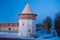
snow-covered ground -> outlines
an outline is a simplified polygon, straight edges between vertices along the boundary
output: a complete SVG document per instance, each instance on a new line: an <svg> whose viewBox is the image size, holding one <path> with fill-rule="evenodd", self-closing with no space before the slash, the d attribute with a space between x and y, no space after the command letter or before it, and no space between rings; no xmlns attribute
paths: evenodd
<svg viewBox="0 0 60 40"><path fill-rule="evenodd" d="M4 37L13 38L19 38L18 34L16 33L12 33L4 32L0 32L0 37Z"/></svg>
<svg viewBox="0 0 60 40"><path fill-rule="evenodd" d="M8 38L19 39L27 39L36 40L33 38L24 38L24 37L19 35L18 33L14 33L6 32L0 32L0 37L4 38Z"/></svg>
<svg viewBox="0 0 60 40"><path fill-rule="evenodd" d="M22 39L27 39L40 40L60 40L60 38L58 38L56 33L55 30L51 30L51 33L49 34L48 35L46 30L39 30L41 31L37 31L36 34L40 37L38 38L24 38ZM0 32L0 37L12 38L16 38L21 39L22 37L17 34L19 33L12 33L4 32Z"/></svg>
<svg viewBox="0 0 60 40"><path fill-rule="evenodd" d="M39 35L39 38L35 39L38 40L60 40L60 38L57 37L57 34L55 30L51 30L51 33L49 34L48 35L46 30L43 30L35 32Z"/></svg>
<svg viewBox="0 0 60 40"><path fill-rule="evenodd" d="M60 38L56 37L51 38L46 39L40 38L35 39L37 40L60 40Z"/></svg>

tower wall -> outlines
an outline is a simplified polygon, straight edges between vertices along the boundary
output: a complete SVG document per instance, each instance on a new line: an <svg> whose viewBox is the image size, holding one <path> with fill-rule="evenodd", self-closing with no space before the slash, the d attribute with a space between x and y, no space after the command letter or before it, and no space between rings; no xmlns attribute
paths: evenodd
<svg viewBox="0 0 60 40"><path fill-rule="evenodd" d="M19 32L21 36L31 36L31 35L36 33L36 25L35 20L21 20L23 19L19 20Z"/></svg>
<svg viewBox="0 0 60 40"><path fill-rule="evenodd" d="M36 16L38 15L34 14L33 13L28 3L27 3L22 13L23 14L19 14L19 32L18 32L20 36L27 37L32 37L30 36L36 33L36 25L35 21L36 23L35 19L36 21Z"/></svg>
<svg viewBox="0 0 60 40"><path fill-rule="evenodd" d="M34 34L36 33L36 15L32 14L20 14L19 17L19 35L22 36L29 37Z"/></svg>

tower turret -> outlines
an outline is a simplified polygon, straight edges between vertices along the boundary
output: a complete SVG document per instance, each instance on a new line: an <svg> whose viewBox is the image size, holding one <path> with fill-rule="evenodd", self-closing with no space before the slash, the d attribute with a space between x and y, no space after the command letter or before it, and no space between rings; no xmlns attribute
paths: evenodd
<svg viewBox="0 0 60 40"><path fill-rule="evenodd" d="M28 3L27 3L22 13L20 14L19 15L19 21L18 19L19 23L19 32L18 32L20 36L26 37L30 37L32 35L36 33L36 16L38 15L34 14L32 13L34 12L32 12L30 7Z"/></svg>

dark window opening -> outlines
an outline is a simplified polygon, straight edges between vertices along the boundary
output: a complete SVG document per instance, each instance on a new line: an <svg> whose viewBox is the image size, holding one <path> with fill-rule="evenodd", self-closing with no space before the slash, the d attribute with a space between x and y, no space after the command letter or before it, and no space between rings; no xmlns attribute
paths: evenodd
<svg viewBox="0 0 60 40"><path fill-rule="evenodd" d="M30 30L27 31L30 32Z"/></svg>
<svg viewBox="0 0 60 40"><path fill-rule="evenodd" d="M9 28L9 32L11 29L12 28Z"/></svg>
<svg viewBox="0 0 60 40"><path fill-rule="evenodd" d="M24 25L24 24L23 23L23 25Z"/></svg>

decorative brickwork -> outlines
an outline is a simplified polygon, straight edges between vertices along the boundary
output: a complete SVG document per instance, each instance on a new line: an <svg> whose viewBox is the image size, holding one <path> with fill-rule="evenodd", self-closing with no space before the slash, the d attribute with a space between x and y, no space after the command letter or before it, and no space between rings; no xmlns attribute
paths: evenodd
<svg viewBox="0 0 60 40"><path fill-rule="evenodd" d="M19 23L2 23L1 22L0 27L18 27L19 25Z"/></svg>
<svg viewBox="0 0 60 40"><path fill-rule="evenodd" d="M34 14L19 14L19 19L25 19L29 20L27 19L36 20L36 16L38 15Z"/></svg>

